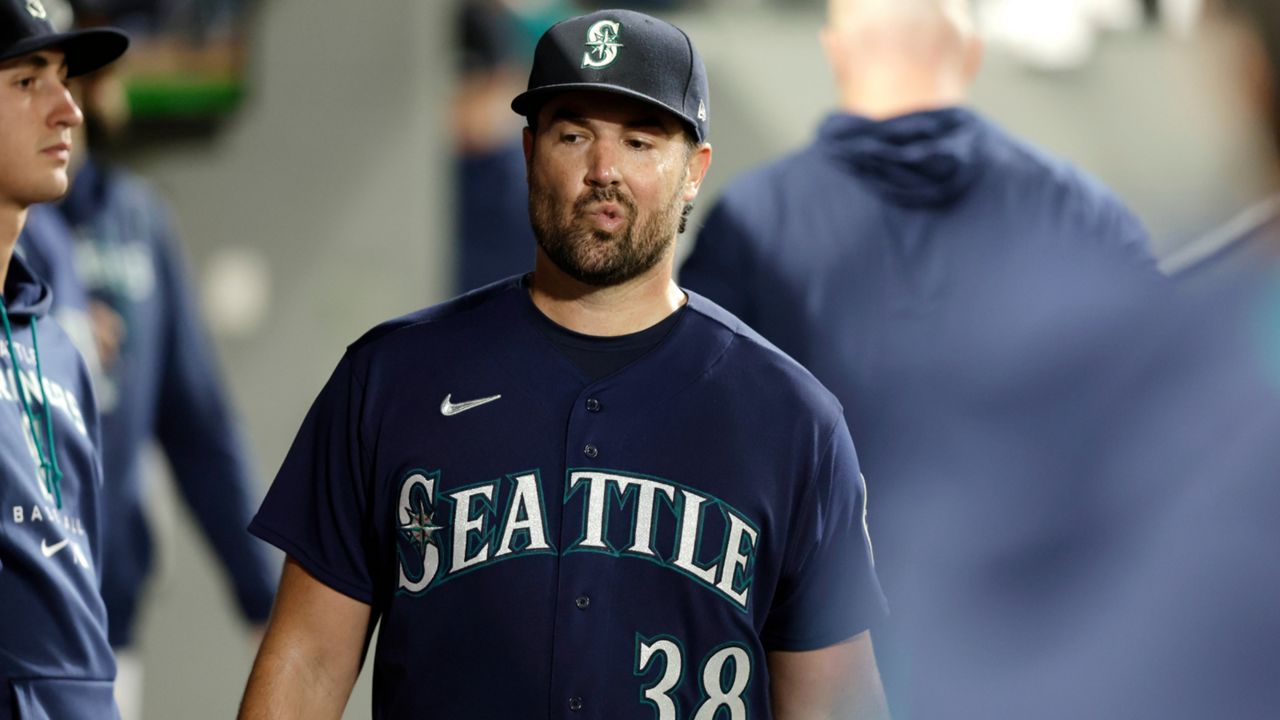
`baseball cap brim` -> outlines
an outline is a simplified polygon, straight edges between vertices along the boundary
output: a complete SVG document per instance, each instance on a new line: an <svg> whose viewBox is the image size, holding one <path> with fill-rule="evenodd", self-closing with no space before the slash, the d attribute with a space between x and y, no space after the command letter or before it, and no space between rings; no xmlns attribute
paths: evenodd
<svg viewBox="0 0 1280 720"><path fill-rule="evenodd" d="M622 95L639 100L669 112L687 125L695 138L701 143L698 123L691 117L680 111L645 94L620 86L603 83L565 83L553 85L547 85L522 93L514 98L511 104L512 110L518 114L527 117L534 116L550 96L569 91L597 91Z"/></svg>
<svg viewBox="0 0 1280 720"><path fill-rule="evenodd" d="M23 39L9 46L0 56L0 63L44 49L57 48L65 54L69 78L79 76L99 69L120 57L129 46L129 38L123 32L109 28L96 28L70 32L40 35Z"/></svg>

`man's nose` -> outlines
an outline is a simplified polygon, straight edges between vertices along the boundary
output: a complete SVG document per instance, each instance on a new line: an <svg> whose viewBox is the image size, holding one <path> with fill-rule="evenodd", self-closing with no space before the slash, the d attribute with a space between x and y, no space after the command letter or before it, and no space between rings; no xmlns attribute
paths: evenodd
<svg viewBox="0 0 1280 720"><path fill-rule="evenodd" d="M57 95L54 99L55 104L50 113L49 122L51 126L72 128L83 124L84 118L81 110L75 101L69 89L64 85L59 84L53 91Z"/></svg>
<svg viewBox="0 0 1280 720"><path fill-rule="evenodd" d="M589 165L585 182L592 186L603 187L620 184L620 174L617 167L617 153L605 143L596 142L593 146L589 156Z"/></svg>

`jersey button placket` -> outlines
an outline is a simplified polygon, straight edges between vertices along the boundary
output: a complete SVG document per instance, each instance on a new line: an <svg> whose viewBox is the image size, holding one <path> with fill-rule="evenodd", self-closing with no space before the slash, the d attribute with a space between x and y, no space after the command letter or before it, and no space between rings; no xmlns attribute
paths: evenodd
<svg viewBox="0 0 1280 720"><path fill-rule="evenodd" d="M598 457L599 451L597 447L593 444L588 443L583 450L584 455L589 458L594 459Z"/></svg>
<svg viewBox="0 0 1280 720"><path fill-rule="evenodd" d="M574 712L578 712L582 710L584 705L582 697L577 696L569 697L568 706L570 711Z"/></svg>
<svg viewBox="0 0 1280 720"><path fill-rule="evenodd" d="M597 413L601 411L601 402L596 398L592 397L585 400L585 407L588 412Z"/></svg>
<svg viewBox="0 0 1280 720"><path fill-rule="evenodd" d="M591 601L589 595L583 594L576 598L575 605L579 610L586 610L590 605Z"/></svg>

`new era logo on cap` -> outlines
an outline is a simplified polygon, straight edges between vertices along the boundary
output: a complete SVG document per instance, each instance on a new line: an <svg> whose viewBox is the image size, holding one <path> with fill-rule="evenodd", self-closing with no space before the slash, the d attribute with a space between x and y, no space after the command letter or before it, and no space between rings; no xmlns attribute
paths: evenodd
<svg viewBox="0 0 1280 720"><path fill-rule="evenodd" d="M42 3L38 0L27 0L26 5L27 11L34 17L38 19L47 19L47 13Z"/></svg>
<svg viewBox="0 0 1280 720"><path fill-rule="evenodd" d="M527 117L535 115L544 101L552 94L574 90L589 90L621 94L653 104L673 114L686 125L698 142L705 142L709 128L709 104L705 66L687 35L677 27L647 15L629 10L604 10L562 21L548 30L537 43L527 91L513 99L512 109Z"/></svg>

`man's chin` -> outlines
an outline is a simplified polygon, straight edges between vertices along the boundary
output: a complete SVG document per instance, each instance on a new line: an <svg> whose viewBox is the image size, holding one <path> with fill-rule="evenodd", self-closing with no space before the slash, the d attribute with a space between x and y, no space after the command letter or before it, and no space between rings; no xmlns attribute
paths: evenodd
<svg viewBox="0 0 1280 720"><path fill-rule="evenodd" d="M64 196L69 188L69 180L65 171L59 171L33 184L27 197L24 198L25 204L35 204L53 202Z"/></svg>
<svg viewBox="0 0 1280 720"><path fill-rule="evenodd" d="M627 224L613 230L605 229L590 221L580 220L574 223L574 235L573 242L577 244L598 243L604 244L617 242L628 235L630 228Z"/></svg>

